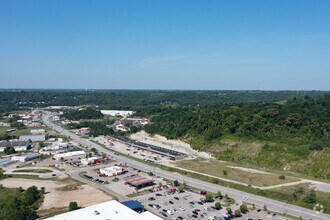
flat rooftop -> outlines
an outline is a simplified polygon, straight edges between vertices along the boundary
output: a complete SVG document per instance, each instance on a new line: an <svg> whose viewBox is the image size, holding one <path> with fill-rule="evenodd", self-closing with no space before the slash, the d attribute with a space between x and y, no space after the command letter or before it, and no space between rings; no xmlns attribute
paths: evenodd
<svg viewBox="0 0 330 220"><path fill-rule="evenodd" d="M160 220L163 219L147 211L140 214L120 203L115 200L110 201L106 202L95 205L90 206L80 209L62 214L52 217L46 219L48 220Z"/></svg>

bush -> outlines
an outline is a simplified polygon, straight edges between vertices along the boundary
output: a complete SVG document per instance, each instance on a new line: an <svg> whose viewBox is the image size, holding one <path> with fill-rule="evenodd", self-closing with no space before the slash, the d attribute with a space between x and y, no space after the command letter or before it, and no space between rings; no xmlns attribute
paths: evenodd
<svg viewBox="0 0 330 220"><path fill-rule="evenodd" d="M68 206L68 210L70 211L73 211L79 209L78 203L75 201L71 202L70 202Z"/></svg>
<svg viewBox="0 0 330 220"><path fill-rule="evenodd" d="M285 176L283 175L281 175L280 174L279 179L284 180L285 180Z"/></svg>
<svg viewBox="0 0 330 220"><path fill-rule="evenodd" d="M241 216L241 212L238 208L237 211L236 209L234 213L236 217L240 217Z"/></svg>
<svg viewBox="0 0 330 220"><path fill-rule="evenodd" d="M220 210L221 208L222 207L220 202L216 202L214 206L215 209Z"/></svg>
<svg viewBox="0 0 330 220"><path fill-rule="evenodd" d="M241 205L240 208L240 212L243 213L247 213L248 211L248 209L246 205Z"/></svg>
<svg viewBox="0 0 330 220"><path fill-rule="evenodd" d="M173 182L174 186L180 186L180 184L178 180L176 180Z"/></svg>

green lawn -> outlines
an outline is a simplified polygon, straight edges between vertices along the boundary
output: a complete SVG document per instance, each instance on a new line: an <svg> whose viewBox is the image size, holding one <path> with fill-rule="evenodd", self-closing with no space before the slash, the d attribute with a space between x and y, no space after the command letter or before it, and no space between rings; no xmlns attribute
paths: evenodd
<svg viewBox="0 0 330 220"><path fill-rule="evenodd" d="M20 170L16 170L12 172L14 172L21 173L19 172L26 173L49 173L54 172L48 169L22 169Z"/></svg>

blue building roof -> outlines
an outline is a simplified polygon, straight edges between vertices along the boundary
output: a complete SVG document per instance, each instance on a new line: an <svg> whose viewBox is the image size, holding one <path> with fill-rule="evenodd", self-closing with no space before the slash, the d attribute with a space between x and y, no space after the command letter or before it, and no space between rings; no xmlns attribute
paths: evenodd
<svg viewBox="0 0 330 220"><path fill-rule="evenodd" d="M139 202L135 200L131 200L123 202L122 203L122 204L131 209L136 211L143 210L144 208L144 206Z"/></svg>

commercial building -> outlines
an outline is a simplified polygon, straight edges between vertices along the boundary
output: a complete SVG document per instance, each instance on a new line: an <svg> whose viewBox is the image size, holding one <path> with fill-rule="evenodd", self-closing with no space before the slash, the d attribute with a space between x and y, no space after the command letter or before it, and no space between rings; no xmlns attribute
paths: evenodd
<svg viewBox="0 0 330 220"><path fill-rule="evenodd" d="M30 134L37 135L41 135L45 134L45 130L43 129L34 129L30 131L32 133Z"/></svg>
<svg viewBox="0 0 330 220"><path fill-rule="evenodd" d="M139 213L131 209L125 205L115 200L111 200L106 202L76 210L52 217L46 219L49 220L108 220L106 219L113 220L160 220L163 219L147 211Z"/></svg>
<svg viewBox="0 0 330 220"><path fill-rule="evenodd" d="M142 189L141 188L150 186L154 184L154 180L150 178L143 177L138 175L134 175L136 176L133 176L125 178L125 184L127 184L134 187L138 189Z"/></svg>
<svg viewBox="0 0 330 220"><path fill-rule="evenodd" d="M124 170L123 169L122 167L117 166L113 166L111 167L101 168L100 170L100 174L103 175L107 176L109 177L118 175L122 174Z"/></svg>
<svg viewBox="0 0 330 220"><path fill-rule="evenodd" d="M56 154L53 156L56 160L61 160L62 157L63 159L64 160L70 160L68 159L72 160L76 159L80 160L82 158L86 158L86 154L85 151L81 150L77 151L68 152L64 153Z"/></svg>
<svg viewBox="0 0 330 220"><path fill-rule="evenodd" d="M134 111L130 111L116 110L100 110L103 115L116 116L126 117L131 115L135 113Z"/></svg>
<svg viewBox="0 0 330 220"><path fill-rule="evenodd" d="M28 150L30 146L28 142L29 141L0 141L0 152L4 152L5 148L9 146L12 147L14 147L15 151L24 151Z"/></svg>
<svg viewBox="0 0 330 220"><path fill-rule="evenodd" d="M40 157L43 155L36 153L31 153L27 154L18 156L14 156L10 159L14 161L26 162Z"/></svg>
<svg viewBox="0 0 330 220"><path fill-rule="evenodd" d="M45 135L23 135L19 137L19 140L22 141L29 141L29 140L33 142L38 141L44 141L46 140Z"/></svg>
<svg viewBox="0 0 330 220"><path fill-rule="evenodd" d="M130 201L126 201L122 202L122 204L131 209L135 211L136 212L141 213L145 211L144 206L139 202L135 200L128 200Z"/></svg>
<svg viewBox="0 0 330 220"><path fill-rule="evenodd" d="M138 141L129 139L129 138L122 136L114 136L114 138L122 142L123 143L128 144L132 146L140 149L145 150L165 156L171 159L172 160L176 160L183 159L189 155L186 154L181 152L166 148L154 145L148 144Z"/></svg>
<svg viewBox="0 0 330 220"><path fill-rule="evenodd" d="M90 158L85 158L81 159L81 163L84 165L87 165L99 163L99 158L97 157L88 157Z"/></svg>

